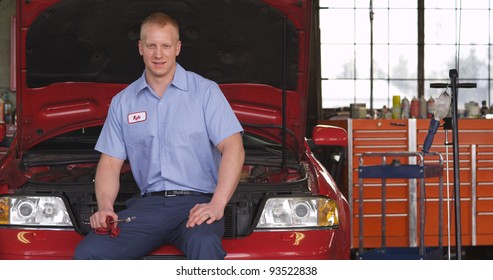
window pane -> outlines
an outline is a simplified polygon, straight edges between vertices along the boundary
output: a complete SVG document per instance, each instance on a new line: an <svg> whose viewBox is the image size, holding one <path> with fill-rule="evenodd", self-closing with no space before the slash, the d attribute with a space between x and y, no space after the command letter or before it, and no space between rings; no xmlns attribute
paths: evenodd
<svg viewBox="0 0 493 280"><path fill-rule="evenodd" d="M354 78L354 50L353 45L322 45L321 53L322 65L321 65L323 78L336 79L336 78L341 79Z"/></svg>
<svg viewBox="0 0 493 280"><path fill-rule="evenodd" d="M373 7L376 8L388 8L389 2L389 0L373 0ZM367 6L369 7L370 0L369 2L369 0L365 2L367 2ZM364 2L366 1L361 1ZM404 2L406 1L401 1ZM400 0L396 0L398 1Z"/></svg>
<svg viewBox="0 0 493 280"><path fill-rule="evenodd" d="M370 23L369 12L366 10L356 10L355 17L355 42L358 43L363 43L370 44L371 27Z"/></svg>
<svg viewBox="0 0 493 280"><path fill-rule="evenodd" d="M451 10L445 10L425 9L425 44L455 44L456 40L455 19L455 11Z"/></svg>
<svg viewBox="0 0 493 280"><path fill-rule="evenodd" d="M404 43L417 44L417 10L412 10L401 9L397 10L390 10L389 17L389 43L397 43L401 44Z"/></svg>
<svg viewBox="0 0 493 280"><path fill-rule="evenodd" d="M409 102L410 101L411 101L413 97L417 97L417 81L415 80L410 81L406 80L400 80L394 79L396 80L390 80L389 89L390 96L398 95L401 97L401 101L405 98L407 98Z"/></svg>
<svg viewBox="0 0 493 280"><path fill-rule="evenodd" d="M370 46L368 45L356 45L355 49L356 59L356 78L359 79L370 79L370 65L371 59Z"/></svg>
<svg viewBox="0 0 493 280"><path fill-rule="evenodd" d="M490 37L489 43L491 44L493 41L493 12L491 9L489 12L490 23L489 21L489 39ZM492 1L493 3L493 0L489 0Z"/></svg>
<svg viewBox="0 0 493 280"><path fill-rule="evenodd" d="M388 31L389 27L388 22L388 12L387 10L379 9L380 10L376 10L374 17L373 24L373 33L374 43L388 43Z"/></svg>
<svg viewBox="0 0 493 280"><path fill-rule="evenodd" d="M322 107L327 108L348 107L350 103L354 103L354 80L322 80Z"/></svg>
<svg viewBox="0 0 493 280"><path fill-rule="evenodd" d="M332 10L320 10L320 25L322 30L321 35L321 43L353 43L354 39L354 14L353 9L348 10L346 9L336 9Z"/></svg>
<svg viewBox="0 0 493 280"><path fill-rule="evenodd" d="M491 68L493 66L490 66L489 71L489 79L493 79L493 72ZM492 65L493 63L493 57L490 55L489 60L490 65ZM489 47L489 51L491 55L493 52L493 46L490 45Z"/></svg>
<svg viewBox="0 0 493 280"><path fill-rule="evenodd" d="M456 1L450 0L425 0L425 8L428 9L432 8L449 9L454 9L456 6ZM470 0L465 0L468 1Z"/></svg>
<svg viewBox="0 0 493 280"><path fill-rule="evenodd" d="M370 5L370 1L368 0L354 0L354 7L361 9L367 9L365 10L369 11ZM374 4L373 6L375 7L375 1L377 0L373 0ZM350 0L349 1L350 3Z"/></svg>
<svg viewBox="0 0 493 280"><path fill-rule="evenodd" d="M450 82L448 71L447 71L446 75L442 76L443 79L429 80L425 80L424 85L425 83L425 94L424 96L426 100L429 100L431 96L432 98L436 100L437 96L445 90L445 88L431 88L431 84L436 83L445 84L449 84ZM448 93L451 94L450 88L448 88Z"/></svg>
<svg viewBox="0 0 493 280"><path fill-rule="evenodd" d="M411 1L393 0L389 0L388 3L389 8L402 8L413 9L417 9L417 1Z"/></svg>
<svg viewBox="0 0 493 280"><path fill-rule="evenodd" d="M462 13L460 23L460 44L487 44L489 41L489 17L488 19L489 11L487 10L463 10Z"/></svg>
<svg viewBox="0 0 493 280"><path fill-rule="evenodd" d="M371 90L370 81L366 80L356 80L355 83L355 96L356 98L354 103L363 103L367 104L366 108L370 108L370 92Z"/></svg>
<svg viewBox="0 0 493 280"><path fill-rule="evenodd" d="M461 1L461 5L458 5L458 7L460 7L463 9L489 9L489 4L490 4L488 0L464 0L466 1Z"/></svg>
<svg viewBox="0 0 493 280"><path fill-rule="evenodd" d="M459 79L488 79L488 46L471 46L461 46L460 53L460 63L458 67L460 72L459 73Z"/></svg>
<svg viewBox="0 0 493 280"><path fill-rule="evenodd" d="M458 88L458 106L459 110L465 108L465 104L470 102L474 102L481 106L481 101L486 99L487 103L488 91L488 81L482 80L460 80L461 83L476 83L477 88Z"/></svg>
<svg viewBox="0 0 493 280"><path fill-rule="evenodd" d="M373 66L374 70L374 78L387 79L389 74L388 69L389 71L389 56L388 58L389 50L389 46L387 45L375 45L373 49L374 55L374 62Z"/></svg>
<svg viewBox="0 0 493 280"><path fill-rule="evenodd" d="M374 106L372 106L376 109L382 109L384 105L388 108L390 108L389 105L389 85L388 81L384 80L375 80L373 84L373 94Z"/></svg>
<svg viewBox="0 0 493 280"><path fill-rule="evenodd" d="M320 7L340 8L352 8L354 4L353 1L343 0L320 0Z"/></svg>
<svg viewBox="0 0 493 280"><path fill-rule="evenodd" d="M389 60L390 72L389 77L392 79L417 79L417 46L399 45L389 45Z"/></svg>
<svg viewBox="0 0 493 280"><path fill-rule="evenodd" d="M455 68L455 46L451 45L425 45L425 60L424 64L425 72L424 79L441 79L449 77L449 69Z"/></svg>

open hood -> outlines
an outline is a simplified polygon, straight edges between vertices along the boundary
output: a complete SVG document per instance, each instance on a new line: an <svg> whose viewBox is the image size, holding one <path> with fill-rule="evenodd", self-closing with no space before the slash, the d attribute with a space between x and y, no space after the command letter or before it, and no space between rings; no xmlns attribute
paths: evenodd
<svg viewBox="0 0 493 280"><path fill-rule="evenodd" d="M17 89L18 150L22 152L45 139L73 130L103 124L111 98L119 91L142 74L144 65L137 48L141 21L152 12L162 11L171 15L180 23L182 50L177 60L185 69L196 72L215 81L219 84L246 130L253 130L267 137L281 141L281 126L286 128L286 144L300 151L305 131L308 78L308 55L312 5L311 1L281 0L172 0L149 0L145 1L129 0L18 0L18 7L30 11L17 19L22 31L17 36L18 48L22 54L17 62L19 79Z"/></svg>

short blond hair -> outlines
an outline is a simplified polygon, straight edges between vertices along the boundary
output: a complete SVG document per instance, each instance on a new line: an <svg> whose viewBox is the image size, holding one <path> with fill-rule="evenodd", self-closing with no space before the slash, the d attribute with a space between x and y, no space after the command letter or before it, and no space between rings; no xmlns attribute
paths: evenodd
<svg viewBox="0 0 493 280"><path fill-rule="evenodd" d="M145 26L151 24L157 25L161 27L163 27L169 24L175 28L176 29L176 33L178 37L177 39L179 40L179 25L177 21L170 16L162 12L157 12L150 15L146 18L144 20L141 25L140 34L140 38L142 41L143 37L143 31Z"/></svg>

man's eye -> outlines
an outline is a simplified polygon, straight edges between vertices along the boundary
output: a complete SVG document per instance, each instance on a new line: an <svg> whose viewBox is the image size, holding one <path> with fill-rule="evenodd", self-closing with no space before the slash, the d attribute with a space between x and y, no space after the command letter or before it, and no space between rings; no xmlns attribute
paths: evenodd
<svg viewBox="0 0 493 280"><path fill-rule="evenodd" d="M155 45L147 45L147 48L152 49L156 48L155 47Z"/></svg>

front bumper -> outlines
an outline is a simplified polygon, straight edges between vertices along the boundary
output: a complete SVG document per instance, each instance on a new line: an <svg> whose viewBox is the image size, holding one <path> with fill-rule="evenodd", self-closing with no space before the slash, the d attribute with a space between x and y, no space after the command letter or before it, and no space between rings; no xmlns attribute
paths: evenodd
<svg viewBox="0 0 493 280"><path fill-rule="evenodd" d="M223 246L227 253L226 259L230 260L263 259L295 259L299 260L318 259L349 259L349 247L344 244L337 230L317 230L301 231L279 231L255 232L247 237L223 240ZM71 259L77 245L84 237L73 230L44 230L24 228L0 228L0 259L16 260L23 259ZM185 259L179 250L172 246L164 246L150 254L149 259Z"/></svg>

